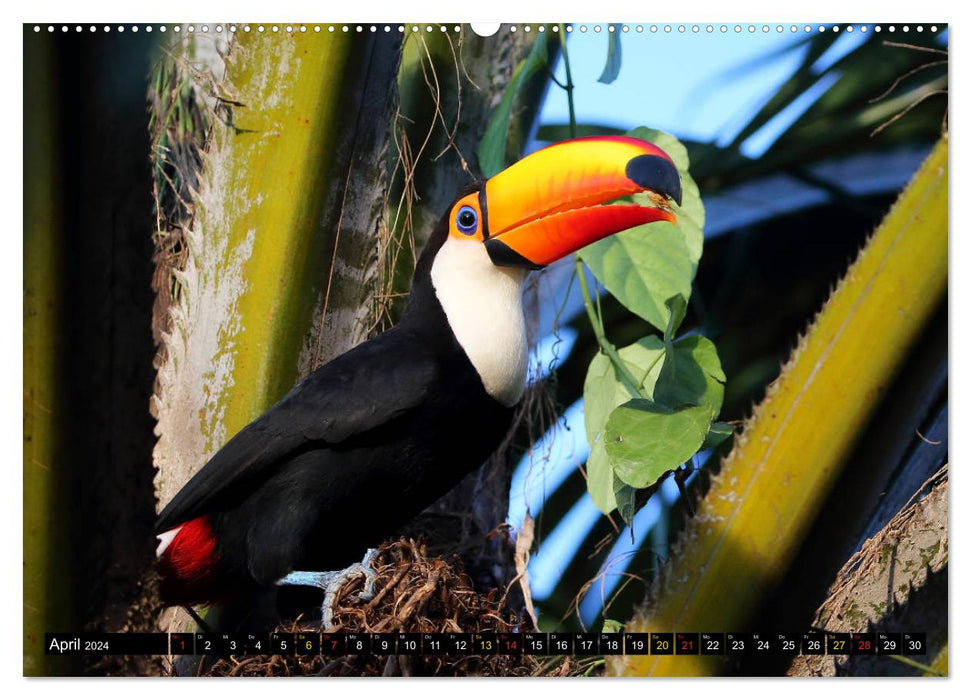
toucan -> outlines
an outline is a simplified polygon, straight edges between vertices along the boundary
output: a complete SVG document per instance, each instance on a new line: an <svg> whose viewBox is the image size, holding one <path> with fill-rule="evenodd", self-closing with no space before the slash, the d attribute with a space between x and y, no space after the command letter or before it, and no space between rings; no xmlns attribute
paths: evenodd
<svg viewBox="0 0 971 700"><path fill-rule="evenodd" d="M484 462L505 436L526 386L528 350L521 292L526 275L602 238L646 223L677 220L667 201L681 202L681 179L670 157L657 146L629 136L602 136L569 140L538 150L499 173L462 191L429 237L416 265L407 306L396 326L313 371L280 401L229 440L161 511L156 524L162 599L173 605L220 604L243 591L271 589L278 583L300 583L301 573L333 570L355 559L366 547L387 538ZM633 202L629 195L648 192L647 204Z"/></svg>

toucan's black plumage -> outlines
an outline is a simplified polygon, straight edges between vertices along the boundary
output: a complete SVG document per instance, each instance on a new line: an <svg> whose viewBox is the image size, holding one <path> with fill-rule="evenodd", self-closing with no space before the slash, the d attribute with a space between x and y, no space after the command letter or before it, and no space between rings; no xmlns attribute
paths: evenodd
<svg viewBox="0 0 971 700"><path fill-rule="evenodd" d="M451 330L430 281L431 262L448 235L444 219L430 238L417 266L408 306L397 326L317 369L272 408L230 440L160 513L155 530L160 533L206 515L213 545L196 576L167 576L164 596L172 602L188 603L220 599L239 586L269 586L294 569L324 570L342 567L439 498L488 457L510 426L513 410L490 397Z"/></svg>

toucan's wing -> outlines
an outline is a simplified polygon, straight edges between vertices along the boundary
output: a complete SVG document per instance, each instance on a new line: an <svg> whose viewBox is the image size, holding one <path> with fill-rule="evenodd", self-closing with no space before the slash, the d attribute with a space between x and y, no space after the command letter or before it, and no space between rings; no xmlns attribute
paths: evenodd
<svg viewBox="0 0 971 700"><path fill-rule="evenodd" d="M392 329L316 370L273 407L227 442L177 494L161 513L156 523L156 532L163 532L219 507L227 498L243 494L264 480L288 457L315 445L338 444L352 437L380 427L422 404L439 386L439 368L432 355L422 352L422 342L407 333Z"/></svg>

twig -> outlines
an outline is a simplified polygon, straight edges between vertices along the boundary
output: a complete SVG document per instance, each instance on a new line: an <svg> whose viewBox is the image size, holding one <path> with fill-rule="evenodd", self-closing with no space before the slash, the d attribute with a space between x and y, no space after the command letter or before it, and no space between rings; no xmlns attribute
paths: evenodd
<svg viewBox="0 0 971 700"><path fill-rule="evenodd" d="M948 60L940 60L923 64L912 69L895 79L893 83L881 94L869 100L869 103L874 103L886 97L890 93L905 79L924 69L941 65L947 64Z"/></svg>
<svg viewBox="0 0 971 700"><path fill-rule="evenodd" d="M947 56L948 52L944 50L938 49L911 44L888 41L884 40L884 45L893 47L904 48Z"/></svg>
<svg viewBox="0 0 971 700"><path fill-rule="evenodd" d="M927 99L935 95L942 94L947 94L947 90L935 90L925 94L919 98L885 122L875 129L870 135L872 137L894 123L920 104Z"/></svg>
<svg viewBox="0 0 971 700"><path fill-rule="evenodd" d="M567 93L571 138L576 138L576 120L573 96L574 85L572 81L572 77L566 39L566 30L564 24L559 24L560 29L559 33L561 48L563 55L566 81L566 85L563 86Z"/></svg>
<svg viewBox="0 0 971 700"><path fill-rule="evenodd" d="M401 567L391 580L365 607L366 610L372 610L378 605L388 592L394 589L397 585L412 568L412 564L409 563Z"/></svg>
<svg viewBox="0 0 971 700"><path fill-rule="evenodd" d="M622 382L632 396L644 398L639 384L619 355L615 347L607 340L601 320L595 311L582 265L582 260L576 256L575 263L585 308L592 327L601 350L610 360L618 373Z"/></svg>

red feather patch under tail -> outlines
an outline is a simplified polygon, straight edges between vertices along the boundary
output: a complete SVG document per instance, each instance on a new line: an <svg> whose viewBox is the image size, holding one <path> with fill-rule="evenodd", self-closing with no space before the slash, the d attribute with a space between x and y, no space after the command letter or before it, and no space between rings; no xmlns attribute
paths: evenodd
<svg viewBox="0 0 971 700"><path fill-rule="evenodd" d="M182 525L169 544L162 549L158 563L159 570L162 576L161 596L166 602L185 605L199 603L216 602L228 593L219 587L217 573L219 556L216 545L216 539L208 516L201 516Z"/></svg>

